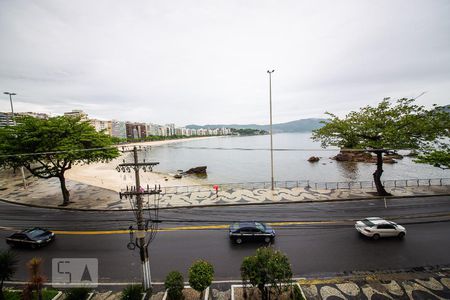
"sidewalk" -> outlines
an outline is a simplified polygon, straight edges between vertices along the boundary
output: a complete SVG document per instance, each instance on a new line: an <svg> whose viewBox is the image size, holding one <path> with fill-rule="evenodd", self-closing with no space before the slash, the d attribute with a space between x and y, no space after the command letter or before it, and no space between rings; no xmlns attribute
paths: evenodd
<svg viewBox="0 0 450 300"><path fill-rule="evenodd" d="M318 279L306 279L298 280L307 299L374 299L450 299L450 271L447 269L432 271L423 270L412 272L391 272L367 274L337 277L326 279L322 278Z"/></svg>
<svg viewBox="0 0 450 300"><path fill-rule="evenodd" d="M269 189L242 189L234 188L224 191L219 191L218 196L213 189L195 192L174 193L160 194L159 199L159 208L229 205L262 204L303 202L321 202L319 201L370 199L379 198L375 193L375 189L343 189L325 190L295 187L296 188L278 188L273 191ZM59 180L55 178L45 180L30 176L27 178L28 188L24 189L22 185L21 177L16 174L15 176L0 176L0 199L8 202L39 207L61 208L62 198ZM71 202L65 209L92 210L123 210L132 209L129 199L120 199L117 192L73 181L67 180L66 184L70 192ZM386 189L396 197L415 197L435 195L450 195L450 186L399 187ZM145 208L152 207L157 196L144 197Z"/></svg>
<svg viewBox="0 0 450 300"><path fill-rule="evenodd" d="M294 282L299 283L304 294L307 300L350 299L366 300L375 299L407 300L414 299L420 300L445 299L450 299L450 269L443 267L423 267L410 270L366 272L355 272L351 274L334 277L301 278L294 279ZM122 289L131 283L100 283L98 288L94 292L94 297L91 299L120 299ZM210 288L211 292L211 300L229 300L231 295L230 285L242 283L238 278L230 281L214 281ZM164 292L164 287L162 282L153 283L153 294L150 299L153 300L162 300ZM6 286L22 286L25 282L6 282ZM50 285L49 282L44 285Z"/></svg>

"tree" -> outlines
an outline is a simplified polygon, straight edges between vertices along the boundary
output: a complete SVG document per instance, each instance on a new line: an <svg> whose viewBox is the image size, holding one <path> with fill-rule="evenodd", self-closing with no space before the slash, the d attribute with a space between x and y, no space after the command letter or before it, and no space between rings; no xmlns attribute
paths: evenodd
<svg viewBox="0 0 450 300"><path fill-rule="evenodd" d="M3 292L3 285L5 280L10 280L16 271L16 267L18 262L18 260L16 256L13 252L8 250L9 251L4 251L0 252L0 300L4 300L5 298Z"/></svg>
<svg viewBox="0 0 450 300"><path fill-rule="evenodd" d="M442 169L450 169L450 148L449 150L448 146L446 150L437 150L424 152L424 153L419 155L417 160L415 161L419 163L424 163L432 165L438 167Z"/></svg>
<svg viewBox="0 0 450 300"><path fill-rule="evenodd" d="M280 295L283 289L282 284L287 284L291 283L292 276L292 272L288 257L281 252L270 247L262 247L257 249L256 254L252 256L245 257L241 266L241 276L244 284L249 283L254 287L256 287L260 290L263 300L269 299L270 288L266 285L270 285L277 291L277 295Z"/></svg>
<svg viewBox="0 0 450 300"><path fill-rule="evenodd" d="M443 138L449 138L450 118L448 113L438 107L428 110L423 106L414 104L415 99L399 99L393 104L388 97L374 107L368 106L362 108L358 111L352 111L342 119L331 113L326 112L330 117L322 128L314 130L312 138L317 141L321 141L322 147L337 146L343 149L357 149L374 153L377 158L377 167L373 175L378 195L384 196L388 195L381 182L381 176L383 172L383 154L391 153L392 150L411 149L422 151L429 149L430 145Z"/></svg>
<svg viewBox="0 0 450 300"><path fill-rule="evenodd" d="M184 282L183 277L181 273L177 271L171 271L167 276L164 283L165 289L167 290L168 298L170 300L179 300L183 298L182 289L183 291L184 286Z"/></svg>
<svg viewBox="0 0 450 300"><path fill-rule="evenodd" d="M214 273L214 269L211 263L203 260L198 260L192 264L192 265L189 269L189 283L191 287L200 293L200 298L202 298L203 293L206 288L211 285L213 279Z"/></svg>
<svg viewBox="0 0 450 300"><path fill-rule="evenodd" d="M41 258L32 258L27 264L28 270L29 268L30 279L28 284L24 291L24 296L25 300L34 298L33 295L33 291L36 291L38 300L42 300L43 299L42 294L42 287L45 280L45 279L41 272L42 260Z"/></svg>
<svg viewBox="0 0 450 300"><path fill-rule="evenodd" d="M415 162L429 164L442 169L450 169L450 146L449 141L450 133L450 105L443 107L436 107L435 110L443 116L442 120L441 120L443 128L446 128L446 133L439 139L434 141L423 147L421 152L418 156Z"/></svg>
<svg viewBox="0 0 450 300"><path fill-rule="evenodd" d="M47 119L39 119L31 117L23 117L18 120L18 125L0 128L0 166L13 168L24 167L33 175L45 179L56 177L60 181L63 198L63 205L68 205L70 194L66 187L65 174L73 165L82 163L87 164L95 162L111 160L119 155L118 149L112 146L111 138L103 133L96 132L94 127L87 122L75 117L60 116Z"/></svg>

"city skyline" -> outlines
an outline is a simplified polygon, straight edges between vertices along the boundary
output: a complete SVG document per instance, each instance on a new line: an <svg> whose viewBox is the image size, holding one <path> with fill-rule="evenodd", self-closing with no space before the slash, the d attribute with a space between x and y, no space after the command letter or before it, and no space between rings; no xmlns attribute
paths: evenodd
<svg viewBox="0 0 450 300"><path fill-rule="evenodd" d="M0 79L2 91L14 92L14 106L17 111L36 111L59 114L76 107L99 119L131 119L140 122L151 120L162 124L175 119L179 124L244 123L267 124L269 119L269 91L267 69L273 70L273 118L276 123L311 117L323 117L326 110L341 115L366 105L374 105L384 98L413 98L425 92L417 101L421 105L447 105L450 91L450 44L448 40L450 3L446 1L361 1L301 3L297 1L275 3L268 1L248 2L226 1L214 3L198 2L194 5L188 2L140 1L131 3L78 1L71 3L45 0L24 2L4 1L0 2L0 39L7 41L0 51ZM7 95L0 96L0 111L10 111Z"/></svg>

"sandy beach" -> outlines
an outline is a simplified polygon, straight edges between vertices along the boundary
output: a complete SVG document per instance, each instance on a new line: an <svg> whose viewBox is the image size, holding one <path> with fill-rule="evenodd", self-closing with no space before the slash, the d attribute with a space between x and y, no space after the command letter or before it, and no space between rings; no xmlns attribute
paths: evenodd
<svg viewBox="0 0 450 300"><path fill-rule="evenodd" d="M122 163L124 154L118 158L108 163L97 163L86 165L76 165L66 172L66 178L72 180L99 187L118 192L119 191L127 186L134 185L134 173L127 173L117 172L116 168L118 164ZM188 176L184 176L180 179L175 179L172 174L163 173L155 171L153 172L141 172L141 185L143 186L150 185L148 186L160 185L161 187L184 186L200 185L202 182L195 178ZM190 138L171 140L145 142L122 145L118 147L124 146L148 146L155 147L163 145L188 141L195 139L203 139L216 138L214 137L197 137L195 138Z"/></svg>

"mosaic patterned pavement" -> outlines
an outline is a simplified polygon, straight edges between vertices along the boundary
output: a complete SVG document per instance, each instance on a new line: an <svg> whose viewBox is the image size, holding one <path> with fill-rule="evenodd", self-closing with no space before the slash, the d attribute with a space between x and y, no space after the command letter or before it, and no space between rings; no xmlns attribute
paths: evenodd
<svg viewBox="0 0 450 300"><path fill-rule="evenodd" d="M159 204L160 208L169 207L202 206L211 205L258 204L288 202L301 202L320 201L373 198L375 190L371 189L342 189L318 190L310 188L293 187L295 188L278 188L274 191L267 189L242 189L234 188L223 191L219 190L218 196L212 188L194 192L167 193L159 195ZM62 199L59 180L55 178L43 180L31 176L27 177L28 189L23 189L20 177L16 176L0 176L0 199L23 204L50 207L57 207L62 203ZM71 202L66 208L81 209L92 209L111 210L130 209L131 205L129 199L120 199L117 192L106 189L68 180L67 184L71 197ZM450 195L450 186L427 186L425 187L400 187L387 189L394 195L399 196L441 195L445 194ZM154 196L150 197L148 202L153 204Z"/></svg>
<svg viewBox="0 0 450 300"><path fill-rule="evenodd" d="M420 279L408 278L410 279L382 280L355 280L341 281L337 283L311 284L301 284L303 291L308 299L321 299L326 300L331 299L335 300L340 299L378 299L376 300L388 299L450 299L450 277L447 271L447 274L435 274L432 276Z"/></svg>

